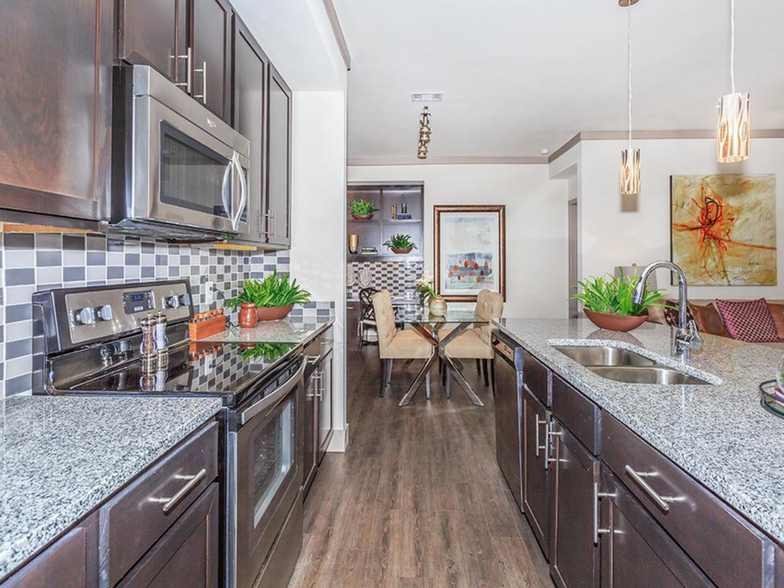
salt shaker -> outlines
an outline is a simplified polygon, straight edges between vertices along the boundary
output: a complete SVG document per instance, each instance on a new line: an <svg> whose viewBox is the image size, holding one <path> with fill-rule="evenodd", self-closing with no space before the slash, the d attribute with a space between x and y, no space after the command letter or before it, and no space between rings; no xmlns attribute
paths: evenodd
<svg viewBox="0 0 784 588"><path fill-rule="evenodd" d="M155 345L157 357L157 368L160 370L165 370L168 366L169 355L168 348L169 344L166 332L168 323L167 318L164 312L160 311L155 318L156 322L155 327Z"/></svg>
<svg viewBox="0 0 784 588"><path fill-rule="evenodd" d="M142 333L142 339L140 348L140 352L142 363L142 372L148 374L154 372L156 367L156 361L157 357L156 350L155 329L157 321L154 316L149 314L140 321Z"/></svg>

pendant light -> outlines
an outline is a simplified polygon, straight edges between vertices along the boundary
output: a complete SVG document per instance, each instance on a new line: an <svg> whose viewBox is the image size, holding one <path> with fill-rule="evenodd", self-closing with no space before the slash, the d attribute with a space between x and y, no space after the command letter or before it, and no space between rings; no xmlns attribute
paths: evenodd
<svg viewBox="0 0 784 588"><path fill-rule="evenodd" d="M735 0L731 0L731 40L730 73L732 88L732 93L721 97L718 104L717 153L717 159L719 163L726 163L739 162L749 158L750 144L750 97L748 93L742 92L736 92L735 85L734 65L735 49Z"/></svg>
<svg viewBox="0 0 784 588"><path fill-rule="evenodd" d="M627 46L628 68L628 103L629 141L628 148L623 150L621 154L620 179L620 194L625 195L634 195L640 193L640 149L633 149L632 138L632 50L631 27L631 6L635 4L640 0L619 0L619 5L627 8Z"/></svg>
<svg viewBox="0 0 784 588"><path fill-rule="evenodd" d="M420 116L420 122L419 141L417 153L417 159L427 159L428 147L432 133L430 125L430 114L427 106L425 106Z"/></svg>

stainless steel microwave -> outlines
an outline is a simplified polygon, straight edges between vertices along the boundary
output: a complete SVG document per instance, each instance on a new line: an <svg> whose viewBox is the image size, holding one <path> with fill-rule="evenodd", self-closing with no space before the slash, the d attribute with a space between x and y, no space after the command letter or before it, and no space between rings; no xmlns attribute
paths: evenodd
<svg viewBox="0 0 784 588"><path fill-rule="evenodd" d="M218 239L231 235L248 233L248 189L250 142L230 126L182 91L156 70L146 66L118 69L115 76L115 119L113 127L113 187L112 230L172 240L187 241Z"/></svg>

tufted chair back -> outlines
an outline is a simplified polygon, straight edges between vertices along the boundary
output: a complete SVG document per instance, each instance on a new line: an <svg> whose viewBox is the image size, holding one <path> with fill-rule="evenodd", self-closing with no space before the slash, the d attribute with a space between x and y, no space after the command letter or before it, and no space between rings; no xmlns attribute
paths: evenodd
<svg viewBox="0 0 784 588"><path fill-rule="evenodd" d="M484 289L478 293L475 311L478 318L489 321L495 318L499 318L502 316L504 303L502 295L499 293ZM486 324L484 325L479 325L474 328L475 333L487 344L491 345L491 335L493 328L492 324Z"/></svg>
<svg viewBox="0 0 784 588"><path fill-rule="evenodd" d="M380 357L385 358L387 348L394 338L396 334L396 330L395 315L390 293L386 289L374 294L372 299L373 309L375 314L376 328L378 335L378 341Z"/></svg>

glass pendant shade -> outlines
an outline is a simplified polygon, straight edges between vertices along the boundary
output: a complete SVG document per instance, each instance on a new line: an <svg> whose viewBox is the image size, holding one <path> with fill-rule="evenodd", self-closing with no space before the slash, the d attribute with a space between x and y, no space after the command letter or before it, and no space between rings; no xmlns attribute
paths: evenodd
<svg viewBox="0 0 784 588"><path fill-rule="evenodd" d="M621 154L620 183L620 193L623 195L632 195L639 194L641 181L640 166L640 150L629 148L623 150Z"/></svg>
<svg viewBox="0 0 784 588"><path fill-rule="evenodd" d="M749 158L750 146L750 97L748 93L738 93L727 94L721 98L718 105L718 131L717 158L719 163L730 163L743 161Z"/></svg>

